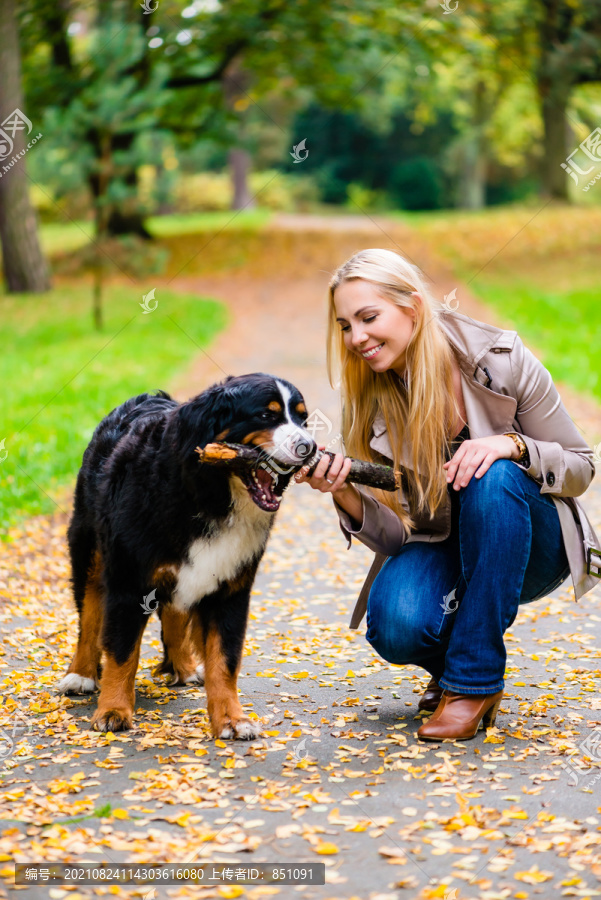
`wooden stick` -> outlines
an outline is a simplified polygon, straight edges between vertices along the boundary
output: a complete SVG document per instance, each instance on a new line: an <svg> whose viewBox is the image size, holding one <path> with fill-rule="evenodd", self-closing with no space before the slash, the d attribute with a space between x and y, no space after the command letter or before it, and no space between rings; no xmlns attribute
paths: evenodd
<svg viewBox="0 0 601 900"><path fill-rule="evenodd" d="M256 468L259 463L264 462L269 467L269 459L264 452L248 446L223 442L208 443L204 448L197 447L196 451L199 455L199 461L203 463L227 467L233 467L240 465ZM401 474L389 466L353 459L347 481L393 492L401 487ZM331 451L316 450L314 454L303 462L289 468L297 470L306 465L310 467L307 475L311 476L325 452L333 461L335 454Z"/></svg>

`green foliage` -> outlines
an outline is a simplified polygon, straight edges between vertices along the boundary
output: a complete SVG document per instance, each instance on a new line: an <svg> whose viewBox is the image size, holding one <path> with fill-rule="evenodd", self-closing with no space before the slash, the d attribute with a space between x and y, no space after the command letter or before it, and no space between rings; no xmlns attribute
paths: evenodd
<svg viewBox="0 0 601 900"><path fill-rule="evenodd" d="M415 209L448 207L452 201L451 185L446 177L442 163L444 148L455 134L449 120L442 116L431 126L420 128L417 135L410 119L400 113L393 115L388 131L382 133L371 128L357 114L331 112L322 107L312 106L297 116L294 127L295 134L307 138L308 157L302 164L304 172L314 176L321 193L321 199L327 203L340 203L353 196L346 188L351 183L357 199L357 187L377 193L363 196L370 205ZM364 208L358 198L357 205Z"/></svg>
<svg viewBox="0 0 601 900"><path fill-rule="evenodd" d="M137 393L168 387L171 382L226 323L226 309L217 301L177 293L166 288L156 288L157 309L145 315L139 305L147 289L116 287L106 289L106 331L100 336L89 328L89 288L63 287L45 295L0 296L0 339L4 348L0 361L0 379L9 388L0 395L1 438L8 455L0 465L0 518L2 530L26 516L54 511L55 501L65 509L64 491L72 485L81 462L81 457L96 425L112 408Z"/></svg>
<svg viewBox="0 0 601 900"><path fill-rule="evenodd" d="M386 5L384 0L357 0L349 18L347 0L328 0L318 6L308 0L292 3L233 0L227 4L200 5L162 0L153 16L143 16L135 4L111 1L53 6L49 0L24 0L20 13L25 52L23 67L30 118L41 121L47 140L44 153L32 160L36 179L51 187L59 200L76 191L93 199L98 211L147 213L139 199L136 170L180 151L191 153L201 139L212 143L211 153L199 156L212 166L229 146L242 145L262 156L266 169L289 154L287 126L297 105L312 96L331 102L347 101L369 77L376 26ZM173 171L161 165L154 197L143 196L149 205L168 203L173 183ZM230 78L235 68L241 79L235 102L227 103L222 83L225 73ZM81 12L86 29L79 37L69 34L68 26L75 12ZM290 202L281 193L266 204L273 208L290 208ZM262 138L266 121L270 126L271 154ZM261 107L264 99L273 105L274 119ZM306 182L297 192L299 199L312 192ZM209 199L208 208L221 208L219 201Z"/></svg>
<svg viewBox="0 0 601 900"><path fill-rule="evenodd" d="M410 210L427 209L434 209L442 207L442 178L440 170L435 161L422 156L417 156L398 165L395 169L391 179L390 188L393 198L396 199L399 207Z"/></svg>

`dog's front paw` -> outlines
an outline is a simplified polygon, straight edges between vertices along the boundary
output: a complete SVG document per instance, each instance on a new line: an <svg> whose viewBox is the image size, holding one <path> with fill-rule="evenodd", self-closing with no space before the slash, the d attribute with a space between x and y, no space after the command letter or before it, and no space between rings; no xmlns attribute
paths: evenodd
<svg viewBox="0 0 601 900"><path fill-rule="evenodd" d="M255 740L261 736L261 726L259 722L253 721L245 717L232 721L230 720L223 723L218 730L217 737L224 740L236 739L239 740Z"/></svg>
<svg viewBox="0 0 601 900"><path fill-rule="evenodd" d="M75 673L68 673L56 686L57 693L70 694L83 694L92 693L97 690L99 686L95 679L82 676Z"/></svg>
<svg viewBox="0 0 601 900"><path fill-rule="evenodd" d="M132 727L133 715L131 709L121 708L113 708L105 710L97 710L92 719L91 725L94 730L105 732L109 731L114 732L130 729Z"/></svg>

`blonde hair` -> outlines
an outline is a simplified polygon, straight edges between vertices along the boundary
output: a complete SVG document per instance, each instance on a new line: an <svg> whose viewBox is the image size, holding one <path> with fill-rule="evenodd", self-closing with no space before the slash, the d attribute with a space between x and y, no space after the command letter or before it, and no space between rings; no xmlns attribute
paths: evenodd
<svg viewBox="0 0 601 900"><path fill-rule="evenodd" d="M327 370L331 387L340 388L342 405L342 437L345 455L374 462L388 461L370 447L373 420L380 411L383 415L393 454L394 469L400 468L400 450L404 439L412 450L412 469L403 468L402 488L394 493L373 489L374 497L395 511L408 532L415 527L413 516L427 510L432 518L445 499L447 492L444 451L449 448L453 423L460 413L453 388L452 348L437 320L443 305L433 299L418 268L393 251L381 249L367 249L357 253L339 267L330 281L327 333ZM343 334L336 320L335 290L341 283L359 278L374 285L378 294L398 307L415 312L413 333L406 348L406 375L404 380L391 370L376 374L358 355L346 349Z"/></svg>

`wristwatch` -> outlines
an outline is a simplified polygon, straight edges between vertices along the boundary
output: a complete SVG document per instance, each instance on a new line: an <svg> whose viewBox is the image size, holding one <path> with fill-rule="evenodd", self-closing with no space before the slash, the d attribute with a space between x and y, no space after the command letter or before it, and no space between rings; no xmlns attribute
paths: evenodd
<svg viewBox="0 0 601 900"><path fill-rule="evenodd" d="M529 452L526 444L520 435L516 433L507 433L506 436L510 437L514 442L518 448L520 452L518 457L514 461L522 463L529 462Z"/></svg>

